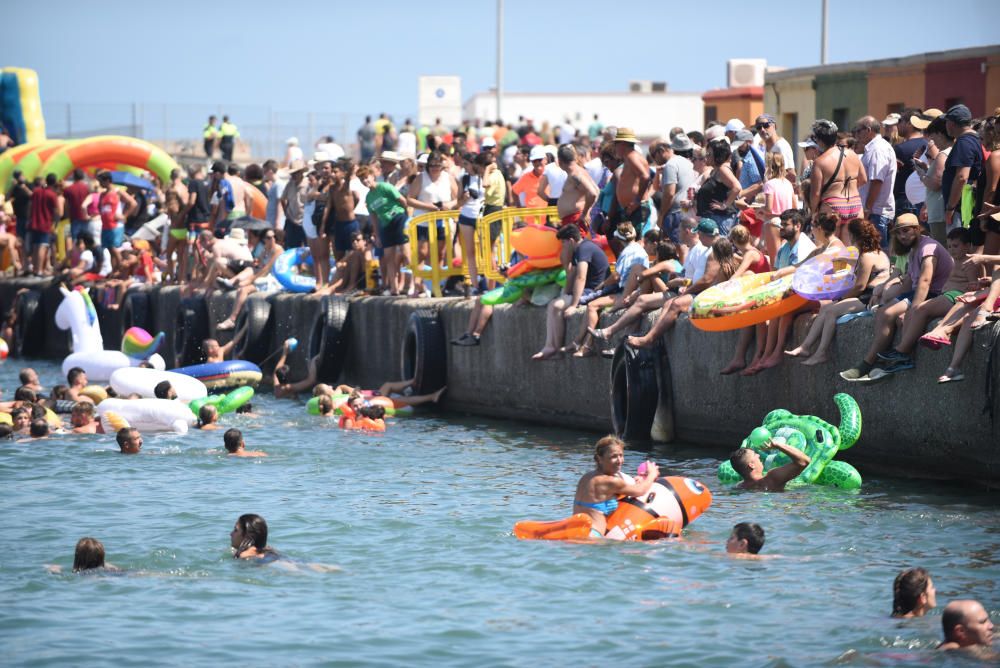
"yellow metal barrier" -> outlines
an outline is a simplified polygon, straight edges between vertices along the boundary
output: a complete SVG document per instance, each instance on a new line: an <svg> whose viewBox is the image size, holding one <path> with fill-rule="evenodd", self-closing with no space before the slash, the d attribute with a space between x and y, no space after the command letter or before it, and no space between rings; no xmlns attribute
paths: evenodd
<svg viewBox="0 0 1000 668"><path fill-rule="evenodd" d="M408 229L411 271L415 279L426 279L431 281L431 289L434 296L441 297L441 281L449 277L466 275L467 271L464 261L455 267L454 249L452 244L459 214L458 210L428 212L412 217L408 222ZM419 260L418 247L418 228L420 224L426 224L429 238L429 267L425 269ZM443 222L444 238L438 238L437 228L437 221ZM442 258L441 244L445 245Z"/></svg>
<svg viewBox="0 0 1000 668"><path fill-rule="evenodd" d="M525 208L507 208L480 218L477 222L476 249L477 264L479 271L489 279L502 282L507 279L498 269L508 264L513 248L510 243L511 233L517 223L536 224L548 224L558 225L559 218L555 206L549 207ZM498 221L501 225L499 233L494 237L491 229Z"/></svg>

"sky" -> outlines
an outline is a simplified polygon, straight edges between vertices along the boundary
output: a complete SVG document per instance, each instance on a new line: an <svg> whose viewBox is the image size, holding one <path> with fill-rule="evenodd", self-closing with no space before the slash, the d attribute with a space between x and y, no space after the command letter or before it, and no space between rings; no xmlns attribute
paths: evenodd
<svg viewBox="0 0 1000 668"><path fill-rule="evenodd" d="M16 2L5 8L0 64L34 68L39 73L43 103L50 126L64 124L62 105L73 104L72 114L114 117L114 126L132 103L142 103L146 114L158 104L201 111L238 110L314 113L321 123L385 110L398 118L417 111L417 78L422 74L461 75L463 100L495 83L496 0L433 0L429 2L364 2L320 1L207 3L183 0L156 3L113 0L91 3L51 0L41 21L36 3ZM671 91L697 92L725 86L727 58L766 58L769 65L792 67L818 65L821 0L713 0L709 2L505 0L504 89L517 92L623 92L631 79L666 80ZM1000 43L999 0L876 2L869 0L829 0L829 62L862 60ZM184 116L180 111L154 123L167 125Z"/></svg>

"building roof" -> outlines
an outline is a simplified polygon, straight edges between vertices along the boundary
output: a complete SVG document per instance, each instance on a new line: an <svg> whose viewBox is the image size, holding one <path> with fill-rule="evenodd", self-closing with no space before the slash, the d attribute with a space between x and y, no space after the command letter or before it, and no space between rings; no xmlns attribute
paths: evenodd
<svg viewBox="0 0 1000 668"><path fill-rule="evenodd" d="M864 61L854 61L800 68L785 69L778 71L769 71L765 73L765 83L771 83L806 76L812 76L832 74L843 74L877 68L885 68L921 65L926 63L993 56L1000 55L1000 45L986 46L925 53L895 58Z"/></svg>
<svg viewBox="0 0 1000 668"><path fill-rule="evenodd" d="M763 86L752 86L750 87L739 87L720 89L715 89L707 91L702 95L702 100L709 101L728 99L743 99L762 100L764 95L764 90Z"/></svg>

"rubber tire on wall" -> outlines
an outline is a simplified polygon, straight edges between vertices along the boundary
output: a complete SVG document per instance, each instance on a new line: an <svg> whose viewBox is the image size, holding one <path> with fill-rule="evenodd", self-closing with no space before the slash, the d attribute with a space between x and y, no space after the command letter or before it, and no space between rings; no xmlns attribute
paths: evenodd
<svg viewBox="0 0 1000 668"><path fill-rule="evenodd" d="M401 356L401 379L414 379L413 390L415 394L428 394L436 391L445 385L447 377L446 340L443 324L434 310L421 309L412 313L406 327Z"/></svg>
<svg viewBox="0 0 1000 668"><path fill-rule="evenodd" d="M656 352L652 350L630 348L622 343L616 349L611 368L611 409L613 430L620 438L646 440L650 439L654 418L659 402L659 393L656 374Z"/></svg>
<svg viewBox="0 0 1000 668"><path fill-rule="evenodd" d="M181 301L177 314L174 338L175 366L186 366L200 363L204 361L204 353L202 349L202 342L209 336L208 323L208 310L204 297L188 297Z"/></svg>
<svg viewBox="0 0 1000 668"><path fill-rule="evenodd" d="M121 330L123 335L130 327L139 327L152 334L150 322L149 295L144 292L133 291L128 293L121 308Z"/></svg>
<svg viewBox="0 0 1000 668"><path fill-rule="evenodd" d="M235 322L234 334L246 326L246 331L232 352L234 359L242 359L259 364L269 355L270 331L269 325L271 310L271 305L266 299L250 297L245 303Z"/></svg>
<svg viewBox="0 0 1000 668"><path fill-rule="evenodd" d="M13 354L18 357L30 356L38 354L44 346L45 336L42 320L43 312L41 308L41 293L36 290L30 290L18 296L17 309L17 318Z"/></svg>
<svg viewBox="0 0 1000 668"><path fill-rule="evenodd" d="M348 330L346 324L349 311L349 303L342 297L325 296L321 301L319 311L312 325L309 343L309 358L319 355L317 363L317 380L324 382L337 382L346 360Z"/></svg>

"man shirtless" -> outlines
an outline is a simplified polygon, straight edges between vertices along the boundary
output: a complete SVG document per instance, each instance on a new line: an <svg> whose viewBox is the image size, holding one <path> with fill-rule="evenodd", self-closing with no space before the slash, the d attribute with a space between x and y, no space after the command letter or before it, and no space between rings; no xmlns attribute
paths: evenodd
<svg viewBox="0 0 1000 668"><path fill-rule="evenodd" d="M345 158L332 163L332 184L329 190L329 203L324 214L323 231L328 243L332 239L334 247L334 258L339 261L352 249L352 234L361 229L355 217L355 209L359 200L357 193L351 189L350 185L354 172L353 161Z"/></svg>
<svg viewBox="0 0 1000 668"><path fill-rule="evenodd" d="M220 345L216 339L209 338L204 340L202 344L202 348L206 357L205 363L216 363L224 361L226 355L230 353L239 337L240 331L231 341L224 345Z"/></svg>
<svg viewBox="0 0 1000 668"><path fill-rule="evenodd" d="M71 414L72 433L79 434L90 434L99 433L100 422L94 419L94 404L87 402L80 402L73 407Z"/></svg>
<svg viewBox="0 0 1000 668"><path fill-rule="evenodd" d="M743 479L738 488L756 491L780 492L784 490L788 482L798 476L811 462L810 457L794 447L787 444L784 438L777 436L770 439L763 448L767 450L777 450L787 455L793 460L789 463L773 469L764 475L763 463L759 454L750 448L740 448L730 455L730 464Z"/></svg>
<svg viewBox="0 0 1000 668"><path fill-rule="evenodd" d="M612 218L614 224L627 220L632 223L636 230L637 237L641 235L643 225L649 216L649 187L652 181L649 165L639 151L635 150L638 140L630 128L619 128L613 144L616 158L622 161L622 167L616 183L616 200L618 207L618 215Z"/></svg>
<svg viewBox="0 0 1000 668"><path fill-rule="evenodd" d="M580 165L577 159L577 152L572 145L567 144L559 147L557 157L559 167L566 172L567 178L557 202L557 206L562 225L571 224L577 225L584 234L589 232L588 218L590 210L597 198L599 191L588 173Z"/></svg>
<svg viewBox="0 0 1000 668"><path fill-rule="evenodd" d="M945 640L938 646L939 650L967 649L978 652L985 658L995 658L996 654L991 652L994 626L988 613L979 601L970 600L953 600L946 606L942 615L942 624Z"/></svg>

